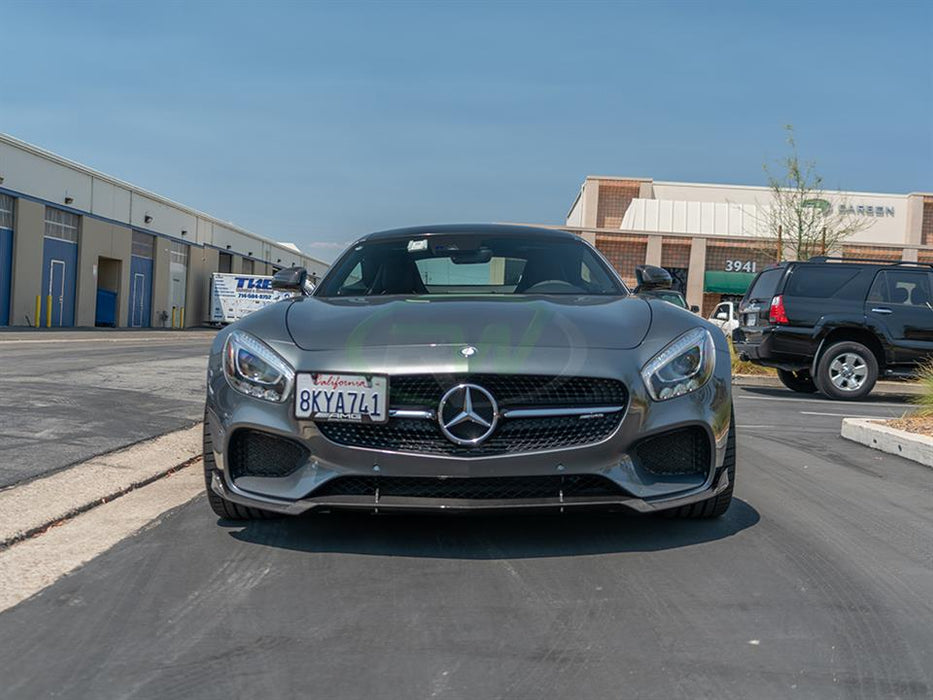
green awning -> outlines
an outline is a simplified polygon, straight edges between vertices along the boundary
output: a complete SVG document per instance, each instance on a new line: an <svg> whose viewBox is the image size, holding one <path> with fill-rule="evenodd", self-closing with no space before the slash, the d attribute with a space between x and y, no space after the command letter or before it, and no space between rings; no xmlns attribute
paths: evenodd
<svg viewBox="0 0 933 700"><path fill-rule="evenodd" d="M708 293L715 293L735 295L744 295L752 281L755 277L755 273L716 271L706 271L704 278L704 291Z"/></svg>

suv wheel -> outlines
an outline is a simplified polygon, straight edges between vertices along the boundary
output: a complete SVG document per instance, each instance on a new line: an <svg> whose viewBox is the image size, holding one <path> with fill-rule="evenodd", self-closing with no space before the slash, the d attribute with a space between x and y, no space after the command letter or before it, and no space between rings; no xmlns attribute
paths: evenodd
<svg viewBox="0 0 933 700"><path fill-rule="evenodd" d="M833 344L821 356L817 366L816 385L829 398L841 400L857 400L867 395L875 385L878 375L878 363L873 353L862 344L852 341L844 341Z"/></svg>
<svg viewBox="0 0 933 700"><path fill-rule="evenodd" d="M800 393L814 393L818 391L817 387L809 371L803 370L793 371L778 369L777 373L780 380L787 388Z"/></svg>

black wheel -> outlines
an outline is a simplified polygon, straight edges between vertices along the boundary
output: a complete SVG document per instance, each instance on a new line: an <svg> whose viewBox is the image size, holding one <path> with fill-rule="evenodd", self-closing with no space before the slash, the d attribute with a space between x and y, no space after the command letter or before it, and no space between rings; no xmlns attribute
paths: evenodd
<svg viewBox="0 0 933 700"><path fill-rule="evenodd" d="M809 371L805 370L791 371L778 369L777 373L780 380L785 386L793 391L801 393L816 393L818 389Z"/></svg>
<svg viewBox="0 0 933 700"><path fill-rule="evenodd" d="M206 492L209 504L215 514L221 518L229 520L241 520L264 519L278 517L277 514L237 504L226 500L214 492L211 487L212 476L217 471L212 446L212 439L206 414L203 426L203 461Z"/></svg>
<svg viewBox="0 0 933 700"><path fill-rule="evenodd" d="M878 374L878 364L874 354L865 346L855 341L842 341L832 345L823 353L818 362L815 382L820 391L830 398L840 400L856 400L862 398L871 392L877 380Z"/></svg>
<svg viewBox="0 0 933 700"><path fill-rule="evenodd" d="M734 414L733 413L728 434L726 451L722 468L727 472L729 483L728 487L721 493L709 499L663 512L664 517L679 519L711 519L721 517L728 509L732 500L735 482L736 466L736 444Z"/></svg>

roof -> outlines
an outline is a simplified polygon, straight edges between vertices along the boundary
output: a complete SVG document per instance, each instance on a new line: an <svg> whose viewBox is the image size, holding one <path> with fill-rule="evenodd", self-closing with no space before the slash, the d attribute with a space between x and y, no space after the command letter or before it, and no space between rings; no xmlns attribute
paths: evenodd
<svg viewBox="0 0 933 700"><path fill-rule="evenodd" d="M269 237L247 230L231 222L219 218L151 191L69 159L0 131L0 142L31 155L78 173L101 181L138 195L185 214L223 227L254 240L276 246L284 246L310 260L325 266L329 264L299 249L293 244L282 244Z"/></svg>
<svg viewBox="0 0 933 700"><path fill-rule="evenodd" d="M563 230L511 224L447 224L416 226L374 232L360 237L354 244L366 241L379 240L387 240L417 236L444 235L474 235L478 234L493 235L497 234L508 235L529 235L542 236L551 238L580 240L578 236Z"/></svg>

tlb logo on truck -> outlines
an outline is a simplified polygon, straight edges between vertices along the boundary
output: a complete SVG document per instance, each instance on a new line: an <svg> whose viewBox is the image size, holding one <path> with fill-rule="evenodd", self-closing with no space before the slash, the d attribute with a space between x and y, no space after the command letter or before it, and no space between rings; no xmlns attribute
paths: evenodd
<svg viewBox="0 0 933 700"><path fill-rule="evenodd" d="M272 289L272 278L242 277L236 277L237 289L247 289L270 290Z"/></svg>
<svg viewBox="0 0 933 700"><path fill-rule="evenodd" d="M210 300L211 322L221 324L232 323L250 313L281 299L291 297L290 293L272 289L272 276L248 275L239 275L228 273L213 273L211 279Z"/></svg>

